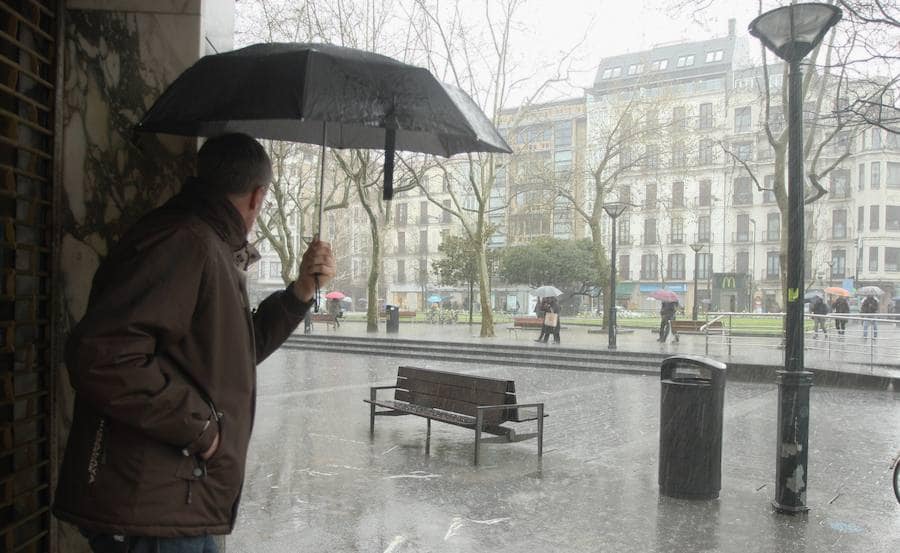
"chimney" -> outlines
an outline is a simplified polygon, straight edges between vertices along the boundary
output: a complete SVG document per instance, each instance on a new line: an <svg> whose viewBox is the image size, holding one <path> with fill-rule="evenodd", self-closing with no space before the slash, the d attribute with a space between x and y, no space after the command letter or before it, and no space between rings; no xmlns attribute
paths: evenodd
<svg viewBox="0 0 900 553"><path fill-rule="evenodd" d="M728 21L728 37L733 38L735 35L736 19L732 18L731 17Z"/></svg>

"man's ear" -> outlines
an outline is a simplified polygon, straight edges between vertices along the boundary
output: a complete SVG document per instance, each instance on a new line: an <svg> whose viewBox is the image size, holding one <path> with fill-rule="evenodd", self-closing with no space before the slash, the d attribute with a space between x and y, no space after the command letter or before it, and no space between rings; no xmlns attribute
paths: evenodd
<svg viewBox="0 0 900 553"><path fill-rule="evenodd" d="M251 193L249 200L248 208L253 211L259 211L262 205L266 195L267 191L267 187L263 186L259 186L254 189Z"/></svg>

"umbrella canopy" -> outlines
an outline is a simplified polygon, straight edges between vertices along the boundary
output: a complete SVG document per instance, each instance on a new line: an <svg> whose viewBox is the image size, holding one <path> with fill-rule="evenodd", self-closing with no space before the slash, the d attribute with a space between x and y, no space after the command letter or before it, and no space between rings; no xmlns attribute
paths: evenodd
<svg viewBox="0 0 900 553"><path fill-rule="evenodd" d="M327 293L325 296L326 299L336 300L340 300L346 297L346 295L339 291L334 291Z"/></svg>
<svg viewBox="0 0 900 553"><path fill-rule="evenodd" d="M657 289L650 293L649 297L665 302L678 302L679 300L678 296L670 290L664 289Z"/></svg>
<svg viewBox="0 0 900 553"><path fill-rule="evenodd" d="M346 296L342 298L339 300L343 303L353 303L353 298L348 296Z"/></svg>
<svg viewBox="0 0 900 553"><path fill-rule="evenodd" d="M884 294L884 291L880 287L876 286L864 286L864 287L857 289L857 294L863 296L880 296Z"/></svg>
<svg viewBox="0 0 900 553"><path fill-rule="evenodd" d="M538 297L556 297L562 295L562 291L555 287L551 285L545 285L537 288L530 293Z"/></svg>
<svg viewBox="0 0 900 553"><path fill-rule="evenodd" d="M254 44L238 50L203 57L178 77L157 100L137 126L138 130L193 136L209 136L239 131L254 137L325 145L335 148L369 148L386 150L385 199L390 199L394 149L448 156L464 152L512 153L510 148L475 102L459 88L440 82L426 69L406 64L379 54L327 44L297 43Z"/></svg>
<svg viewBox="0 0 900 553"><path fill-rule="evenodd" d="M844 297L848 297L851 295L849 291L843 288L839 287L828 287L823 290L826 294L839 296Z"/></svg>
<svg viewBox="0 0 900 553"><path fill-rule="evenodd" d="M427 298L428 303L439 303L443 301L443 297L439 295L432 295Z"/></svg>
<svg viewBox="0 0 900 553"><path fill-rule="evenodd" d="M816 298L820 298L824 299L824 292L820 290L812 290L805 293L804 298L804 302L811 302Z"/></svg>

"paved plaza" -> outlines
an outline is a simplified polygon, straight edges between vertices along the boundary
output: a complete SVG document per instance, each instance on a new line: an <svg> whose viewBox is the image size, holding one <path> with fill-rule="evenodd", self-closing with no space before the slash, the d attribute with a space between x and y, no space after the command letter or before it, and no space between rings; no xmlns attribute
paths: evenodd
<svg viewBox="0 0 900 553"><path fill-rule="evenodd" d="M472 466L473 431L434 423L430 456L425 456L425 421L417 417L379 417L374 437L368 434L368 386L392 384L401 359L281 349L260 366L257 415L238 527L228 539L228 552L524 552L892 552L900 550L900 507L893 498L888 467L900 447L900 406L895 392L813 387L811 405L808 515L774 515L770 503L774 493L776 389L773 383L728 382L725 401L722 492L718 501L688 501L660 497L657 489L659 380L647 376L512 367L478 366L410 360L408 364L515 380L519 401L544 401L548 414L543 460L537 458L535 440L483 445L481 466Z"/></svg>

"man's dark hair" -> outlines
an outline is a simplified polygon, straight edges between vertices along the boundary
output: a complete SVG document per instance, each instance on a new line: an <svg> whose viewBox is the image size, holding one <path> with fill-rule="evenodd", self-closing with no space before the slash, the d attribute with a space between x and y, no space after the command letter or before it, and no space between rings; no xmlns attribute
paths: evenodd
<svg viewBox="0 0 900 553"><path fill-rule="evenodd" d="M249 193L259 186L267 186L272 178L271 161L262 145L252 137L238 133L232 133L209 138L198 151L198 175L207 191L224 195Z"/></svg>

